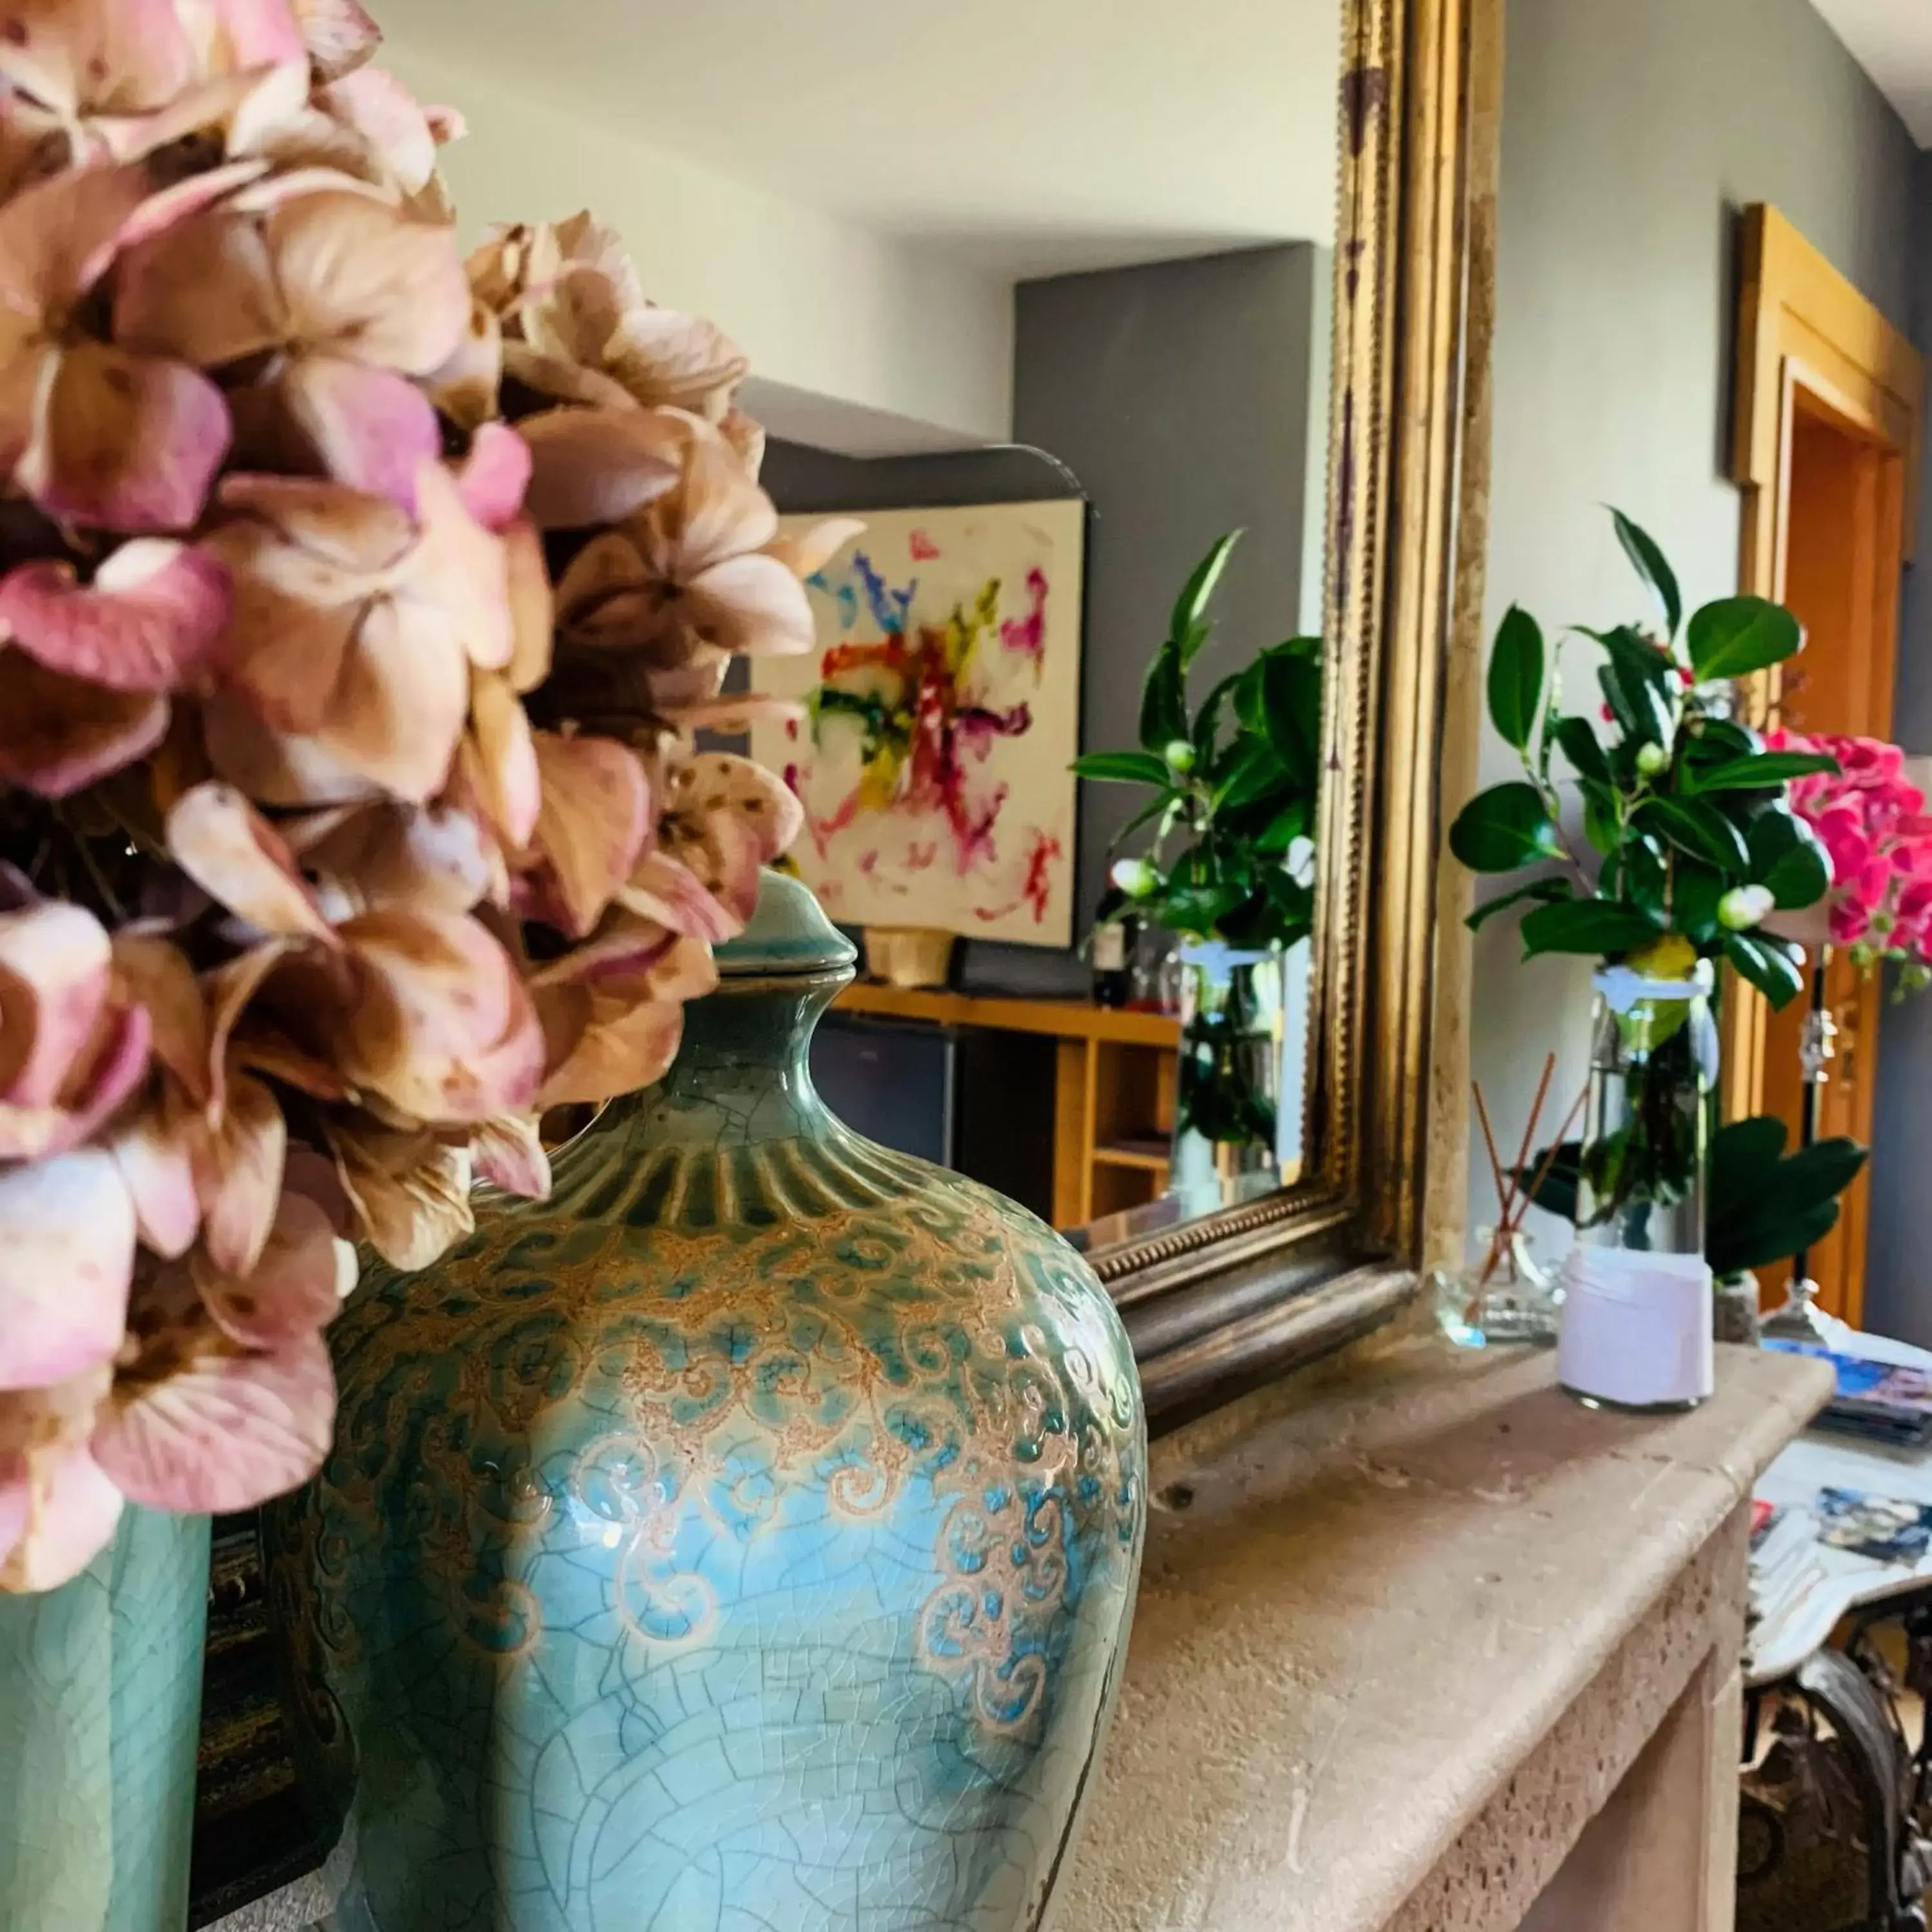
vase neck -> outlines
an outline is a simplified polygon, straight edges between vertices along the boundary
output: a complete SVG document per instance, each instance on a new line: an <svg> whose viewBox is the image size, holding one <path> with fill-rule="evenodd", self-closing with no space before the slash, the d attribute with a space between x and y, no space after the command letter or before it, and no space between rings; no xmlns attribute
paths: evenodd
<svg viewBox="0 0 1932 1932"><path fill-rule="evenodd" d="M682 1042L669 1074L656 1085L614 1103L622 1110L621 1130L640 1148L698 1144L722 1149L788 1139L823 1139L836 1127L812 1082L808 1066L811 1042L818 1019L853 974L842 968L829 971L726 980L716 992L686 1007Z"/></svg>

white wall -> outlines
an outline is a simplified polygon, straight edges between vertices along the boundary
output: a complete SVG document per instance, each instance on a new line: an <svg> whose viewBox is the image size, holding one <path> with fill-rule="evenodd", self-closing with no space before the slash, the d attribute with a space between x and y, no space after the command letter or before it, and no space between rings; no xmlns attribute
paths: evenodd
<svg viewBox="0 0 1932 1932"><path fill-rule="evenodd" d="M1726 478L1737 208L1757 200L1773 202L1901 326L1908 305L1915 150L1901 124L1806 0L1520 0L1509 8L1502 158L1490 627L1516 601L1554 628L1645 614L1643 596L1616 544L1603 504L1616 504L1647 527L1676 565L1689 605L1737 589L1740 499ZM1588 963L1546 958L1521 964L1516 920L1505 914L1478 938L1472 1052L1499 1137L1514 1153L1546 1050L1558 1052L1556 1125L1586 1075L1589 997ZM1576 644L1568 650L1565 683L1571 707L1596 714L1594 647ZM1494 1192L1478 1139L1470 1181L1471 1224L1494 1216ZM1483 782L1513 775L1513 754L1486 736Z"/></svg>
<svg viewBox="0 0 1932 1932"><path fill-rule="evenodd" d="M764 192L532 97L497 74L481 75L391 43L383 57L423 99L449 101L469 117L470 137L445 151L442 166L469 240L496 221L559 218L587 206L625 236L652 298L711 317L742 346L764 386L751 399L770 429L865 455L1006 438L1012 412L1012 295L1005 282Z"/></svg>

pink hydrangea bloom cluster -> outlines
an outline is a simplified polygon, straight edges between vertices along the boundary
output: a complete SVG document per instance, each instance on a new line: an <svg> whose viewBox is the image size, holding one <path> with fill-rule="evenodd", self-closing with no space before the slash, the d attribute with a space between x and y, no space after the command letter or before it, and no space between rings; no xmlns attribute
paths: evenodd
<svg viewBox="0 0 1932 1932"><path fill-rule="evenodd" d="M1790 786L1791 806L1814 830L1830 856L1834 884L1827 904L1832 943L1858 951L1869 959L1888 958L1904 964L1910 985L1922 984L1932 962L1932 822L1922 791L1903 775L1904 753L1894 745L1868 738L1830 734L1806 736L1778 730L1767 735L1772 749L1822 752L1838 760L1839 771L1800 778Z"/></svg>
<svg viewBox="0 0 1932 1932"><path fill-rule="evenodd" d="M330 1440L334 1395L322 1330L353 1279L358 1243L404 1269L424 1267L471 1228L473 1180L536 1196L549 1185L540 1112L603 1100L658 1078L677 1048L683 1004L714 983L710 946L740 929L799 814L784 784L747 761L696 748L694 728L740 722L720 692L734 653L809 649L808 575L850 526L788 542L758 478L760 434L735 404L746 361L715 326L649 303L615 239L587 218L502 232L465 262L436 172L436 146L460 128L370 62L378 35L356 0L20 0L0 36L0 1589L58 1586L106 1545L125 1502L188 1512L246 1508L307 1478Z"/></svg>

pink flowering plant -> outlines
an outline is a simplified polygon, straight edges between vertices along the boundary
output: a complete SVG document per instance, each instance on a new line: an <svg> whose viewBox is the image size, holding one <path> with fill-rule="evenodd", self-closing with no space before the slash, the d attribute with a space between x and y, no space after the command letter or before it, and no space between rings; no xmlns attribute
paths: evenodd
<svg viewBox="0 0 1932 1932"><path fill-rule="evenodd" d="M329 1442L334 1394L322 1331L354 1278L358 1244L404 1270L424 1268L471 1228L473 1180L536 1196L549 1185L540 1112L604 1100L658 1078L677 1048L683 1004L714 983L710 946L740 930L799 814L784 786L749 762L695 748L694 728L742 721L719 692L732 655L810 648L807 576L852 527L788 542L758 480L760 433L735 405L746 360L713 326L649 303L615 239L588 218L502 231L465 262L434 166L460 125L370 63L377 33L355 0L35 0L13 8L0 40L0 1589L58 1586L110 1541L124 1503L196 1513L247 1508L306 1479Z"/></svg>
<svg viewBox="0 0 1932 1932"><path fill-rule="evenodd" d="M1824 908L1830 943L1846 949L1862 968L1888 961L1900 967L1898 988L1902 994L1932 986L1932 822L1922 791L1904 776L1904 754L1897 746L1869 738L1833 734L1803 735L1779 729L1767 735L1767 743L1776 750L1818 754L1834 760L1836 769L1801 778L1792 786L1792 806L1810 825L1830 856L1834 886Z"/></svg>

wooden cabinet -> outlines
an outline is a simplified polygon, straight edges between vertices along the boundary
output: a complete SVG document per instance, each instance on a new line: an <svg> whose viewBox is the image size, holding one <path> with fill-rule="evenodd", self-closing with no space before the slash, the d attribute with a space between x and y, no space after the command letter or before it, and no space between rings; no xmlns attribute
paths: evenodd
<svg viewBox="0 0 1932 1932"><path fill-rule="evenodd" d="M842 992L837 1004L844 1010L939 1024L1051 1036L1056 1040L1052 1220L1063 1228L1151 1202L1166 1190L1174 1110L1178 1023L1172 1016L1102 1008L1087 1002L989 997L858 982Z"/></svg>

